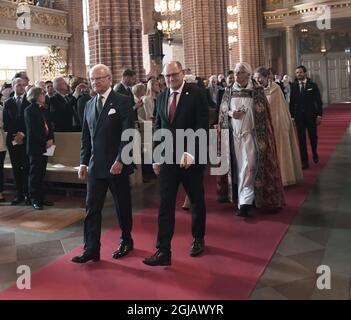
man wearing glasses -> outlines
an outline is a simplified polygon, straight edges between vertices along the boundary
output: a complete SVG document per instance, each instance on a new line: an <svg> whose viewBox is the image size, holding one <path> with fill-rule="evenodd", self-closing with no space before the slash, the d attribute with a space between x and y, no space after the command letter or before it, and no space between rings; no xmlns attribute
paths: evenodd
<svg viewBox="0 0 351 320"><path fill-rule="evenodd" d="M155 129L167 129L173 134L173 163L161 163L163 159L154 159L154 173L159 176L160 186L160 206L158 216L157 252L152 256L142 261L149 266L165 266L171 264L171 240L174 232L175 222L175 209L177 192L180 183L182 183L191 201L192 215L192 230L193 242L189 254L193 257L200 255L204 250L204 243L206 212L204 196L203 178L205 165L201 164L199 154L199 144L195 145L195 153L190 155L191 151L187 149L187 140L181 141L176 140L176 131L191 129L195 132L202 129L207 133L209 125L209 113L206 98L202 90L196 86L185 83L182 65L176 61L172 61L165 66L164 72L168 89L158 96L156 104L157 113ZM178 157L176 148L178 143L184 143L184 148Z"/></svg>
<svg viewBox="0 0 351 320"><path fill-rule="evenodd" d="M83 180L87 178L87 192L86 207L87 215L84 222L84 251L82 255L74 257L72 261L76 263L85 263L91 260L95 262L100 260L101 213L108 187L111 191L114 201L117 215L122 233L120 245L113 254L113 259L118 259L128 254L133 248L133 240L131 236L132 224L132 216L131 197L129 181L129 176L133 171L133 167L122 163L122 149L128 142L121 141L121 137L124 130L133 129L133 114L130 99L112 90L112 72L107 66L100 64L92 68L89 75L92 86L97 95L87 103L84 116L81 149L81 163L78 173L79 179Z"/></svg>

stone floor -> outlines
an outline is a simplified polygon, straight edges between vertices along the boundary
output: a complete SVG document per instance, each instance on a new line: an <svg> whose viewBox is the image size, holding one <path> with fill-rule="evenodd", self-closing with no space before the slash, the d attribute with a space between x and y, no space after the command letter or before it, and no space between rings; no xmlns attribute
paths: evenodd
<svg viewBox="0 0 351 320"><path fill-rule="evenodd" d="M262 276L251 296L251 299L347 299L351 299L351 170L351 126L336 151L320 176L315 186L277 249L275 254ZM331 273L331 290L319 290L316 284L317 278L322 274L317 274L317 268L322 265L329 266Z"/></svg>
<svg viewBox="0 0 351 320"><path fill-rule="evenodd" d="M350 299L351 265L351 171L351 127L322 173L312 191L302 207L299 214L285 235L252 294L251 299L258 300L275 299ZM82 221L78 221L62 230L49 233L14 227L0 227L0 291L6 288L17 280L16 269L18 265L30 265L32 272L49 263L82 243ZM133 204L135 212L158 203L157 188L156 183L147 183L133 191ZM330 267L331 273L331 290L319 290L316 285L318 276L317 269L319 265L326 265ZM107 201L103 216L103 231L116 225L116 218L113 211L111 202ZM68 204L82 209L84 205L83 195L63 200ZM57 195L52 195L53 200L57 199ZM5 194L9 200L10 194Z"/></svg>

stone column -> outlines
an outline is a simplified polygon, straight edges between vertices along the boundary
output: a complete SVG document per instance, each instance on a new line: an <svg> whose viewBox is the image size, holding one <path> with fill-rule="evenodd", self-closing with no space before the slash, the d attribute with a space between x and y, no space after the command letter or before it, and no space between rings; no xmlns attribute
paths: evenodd
<svg viewBox="0 0 351 320"><path fill-rule="evenodd" d="M115 82L120 81L122 70L126 68L130 68L136 72L138 80L144 80L145 74L143 66L142 43L142 27L140 7L140 2L133 0L89 0L90 20L90 24L88 29L89 35L90 59L91 65L102 63L107 65L111 68Z"/></svg>
<svg viewBox="0 0 351 320"><path fill-rule="evenodd" d="M185 66L191 69L193 74L203 77L208 77L213 74L219 74L226 73L229 69L229 61L228 38L227 23L226 0L182 0L182 26Z"/></svg>
<svg viewBox="0 0 351 320"><path fill-rule="evenodd" d="M237 0L237 4L239 13L239 39L240 61L249 63L253 69L264 64L263 29L263 19L262 0Z"/></svg>
<svg viewBox="0 0 351 320"><path fill-rule="evenodd" d="M295 70L297 65L296 50L296 39L295 30L293 26L287 26L286 29L286 57L287 69L287 73L293 80L295 77Z"/></svg>
<svg viewBox="0 0 351 320"><path fill-rule="evenodd" d="M68 28L68 32L72 35L69 41L69 45L67 53L67 74L71 74L82 77L86 78L86 70L84 50L83 32L83 9L81 0L77 1L67 0L56 0L54 3L54 9L60 10L68 12L67 19Z"/></svg>
<svg viewBox="0 0 351 320"><path fill-rule="evenodd" d="M85 78L87 77L86 70L84 50L84 43L83 16L83 12L82 1L67 1L68 21L68 30L72 35L69 41L68 56L68 73ZM76 14L71 14L74 12Z"/></svg>

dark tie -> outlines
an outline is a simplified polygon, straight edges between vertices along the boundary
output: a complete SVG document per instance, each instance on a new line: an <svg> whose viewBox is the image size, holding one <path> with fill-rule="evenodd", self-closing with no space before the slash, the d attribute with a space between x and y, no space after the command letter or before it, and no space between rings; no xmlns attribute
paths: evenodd
<svg viewBox="0 0 351 320"><path fill-rule="evenodd" d="M180 93L176 92L173 92L172 96L172 101L169 107L169 121L172 123L174 119L176 111L177 105L177 95Z"/></svg>
<svg viewBox="0 0 351 320"><path fill-rule="evenodd" d="M304 92L304 82L300 82L300 93L303 94Z"/></svg>
<svg viewBox="0 0 351 320"><path fill-rule="evenodd" d="M99 117L103 109L103 96L99 95L98 97L97 104L97 109L98 115L97 113L97 118Z"/></svg>
<svg viewBox="0 0 351 320"><path fill-rule="evenodd" d="M133 95L132 91L128 86L127 88L128 94L132 99L133 101Z"/></svg>
<svg viewBox="0 0 351 320"><path fill-rule="evenodd" d="M21 96L19 96L16 98L17 112L17 116L20 117L22 109L22 101Z"/></svg>

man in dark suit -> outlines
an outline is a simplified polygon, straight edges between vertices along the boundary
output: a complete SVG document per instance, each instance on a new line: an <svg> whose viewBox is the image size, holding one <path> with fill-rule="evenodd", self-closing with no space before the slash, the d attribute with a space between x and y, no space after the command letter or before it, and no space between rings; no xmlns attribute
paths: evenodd
<svg viewBox="0 0 351 320"><path fill-rule="evenodd" d="M313 161L318 164L319 158L317 151L317 144L318 140L317 131L317 126L321 124L323 112L321 96L317 84L311 81L311 79L307 78L307 70L303 65L296 68L296 81L291 85L290 106L290 110L291 116L297 128L302 164L304 170L309 168L309 162L306 141L306 129L308 132L313 155Z"/></svg>
<svg viewBox="0 0 351 320"><path fill-rule="evenodd" d="M60 77L56 77L53 82L53 86L56 92L53 96L49 98L49 104L50 116L51 120L54 125L54 130L57 132L65 132L80 131L79 120L76 107L77 99L80 94L76 92L72 95L68 95L69 91L68 86L64 78Z"/></svg>
<svg viewBox="0 0 351 320"><path fill-rule="evenodd" d="M132 92L132 88L136 83L136 75L135 71L128 69L127 69L122 72L122 78L121 82L115 85L114 90L116 92L129 97L131 102L132 107L134 112L134 121L138 121L138 117L137 110L142 107L143 107L143 103L141 99L137 102L136 103Z"/></svg>
<svg viewBox="0 0 351 320"><path fill-rule="evenodd" d="M37 210L42 210L44 205L52 205L52 203L44 200L44 190L43 183L46 172L48 157L44 153L53 145L54 133L49 118L47 109L45 107L45 92L42 88L34 87L28 91L28 99L31 103L24 112L24 118L26 127L27 139L27 153L30 161L29 180L29 195L33 208Z"/></svg>
<svg viewBox="0 0 351 320"><path fill-rule="evenodd" d="M164 69L168 89L158 96L156 104L157 112L156 129L167 129L172 133L173 143L173 164L164 163L162 158L154 159L154 173L160 176L160 205L158 217L157 253L143 261L148 266L171 265L171 241L174 231L176 198L179 184L182 183L191 201L192 217L192 230L193 242L190 251L190 256L195 257L204 252L204 244L206 213L203 180L205 164L201 164L200 149L199 143L195 143L195 150L191 151L186 140L181 141L176 139L176 131L192 129L196 133L202 130L207 137L209 125L209 112L204 91L196 86L185 83L183 69L179 62L174 61L167 64ZM184 150L177 151L177 144L184 144Z"/></svg>
<svg viewBox="0 0 351 320"><path fill-rule="evenodd" d="M122 156L123 147L129 142L121 141L122 131L133 128L131 104L128 98L115 92L111 89L112 81L112 73L108 67L100 64L93 67L90 71L90 80L93 88L97 95L87 103L84 117L81 148L81 163L78 175L81 180L88 177L86 206L87 214L84 223L84 251L82 255L74 257L72 261L76 263L84 263L91 260L100 261L101 213L108 187L112 194L115 204L117 215L122 232L120 245L113 254L113 258L117 259L127 255L133 248L133 240L131 236L132 224L132 218L131 195L129 181L129 176L133 171L133 167L123 163Z"/></svg>
<svg viewBox="0 0 351 320"><path fill-rule="evenodd" d="M6 143L9 153L16 187L17 195L11 203L13 205L19 204L23 201L30 205L30 202L28 196L28 181L29 161L26 152L26 132L24 118L24 110L30 103L27 101L25 93L25 81L21 78L15 78L12 83L12 86L14 91L14 95L5 101L3 114L4 126L4 131L7 132Z"/></svg>

